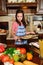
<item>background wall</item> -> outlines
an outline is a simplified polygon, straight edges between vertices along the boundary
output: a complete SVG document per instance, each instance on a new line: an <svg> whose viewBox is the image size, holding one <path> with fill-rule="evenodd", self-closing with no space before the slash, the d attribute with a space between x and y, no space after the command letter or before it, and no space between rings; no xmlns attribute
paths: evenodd
<svg viewBox="0 0 43 65"><path fill-rule="evenodd" d="M8 25L9 27L9 32L11 32L12 23L14 22L15 18L15 16L13 15L9 15L7 16L0 16L0 22L6 22L6 21L10 24ZM32 18L33 20L32 16L33 18L32 14L31 17L29 14L30 19L30 23L28 27L29 30L32 31L33 31L33 25L32 22L33 24ZM26 14L26 16L27 16L27 15ZM25 18L26 18L26 17L25 16Z"/></svg>
<svg viewBox="0 0 43 65"><path fill-rule="evenodd" d="M27 31L33 31L36 30L36 27L35 27L36 26L36 23L40 22L43 25L43 21L40 21L39 19L37 20L36 18L37 18L37 15L36 18L34 18L35 19L35 21L33 21L33 17L34 15L31 14L25 14L25 19L26 21L29 21L29 25L28 24L26 29L27 29ZM0 16L0 22L6 22L7 21L9 24L8 25L9 26L9 33L11 33L11 27L12 27L12 24L15 21L15 15L13 15L12 14L7 16ZM28 19L27 16L28 16ZM38 17L39 17L39 16ZM39 21L38 20L39 20ZM26 23L27 23L27 22ZM35 23L35 24L34 24Z"/></svg>

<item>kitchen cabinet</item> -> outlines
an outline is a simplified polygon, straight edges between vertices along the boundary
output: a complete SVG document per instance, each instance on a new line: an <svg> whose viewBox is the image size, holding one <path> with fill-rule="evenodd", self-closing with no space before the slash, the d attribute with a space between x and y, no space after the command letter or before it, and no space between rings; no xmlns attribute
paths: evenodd
<svg viewBox="0 0 43 65"><path fill-rule="evenodd" d="M6 43L6 34L2 34L2 36L0 33L0 43Z"/></svg>
<svg viewBox="0 0 43 65"><path fill-rule="evenodd" d="M37 4L38 2L37 7L37 14L43 14L43 0L37 0Z"/></svg>
<svg viewBox="0 0 43 65"><path fill-rule="evenodd" d="M37 7L37 3L36 2L34 3L7 3L7 7L20 7L24 6L31 7Z"/></svg>
<svg viewBox="0 0 43 65"><path fill-rule="evenodd" d="M6 4L6 0L0 0L0 15L7 15Z"/></svg>
<svg viewBox="0 0 43 65"><path fill-rule="evenodd" d="M33 2L15 2L17 3L13 2L10 2L10 4L7 0L6 4L7 4L6 8L7 6L8 15L11 11L11 14L14 14L16 9L20 9L18 8L25 10L25 11L30 9L31 11L29 12L34 13L36 13L37 3L37 1Z"/></svg>

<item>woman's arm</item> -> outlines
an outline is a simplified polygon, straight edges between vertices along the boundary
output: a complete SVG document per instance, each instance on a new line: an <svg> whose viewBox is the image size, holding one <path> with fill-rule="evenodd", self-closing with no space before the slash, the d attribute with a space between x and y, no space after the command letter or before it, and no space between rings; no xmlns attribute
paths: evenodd
<svg viewBox="0 0 43 65"><path fill-rule="evenodd" d="M18 36L16 36L17 28L18 28L17 23L13 23L12 26L11 32L12 36L16 42L16 40L20 40L20 37Z"/></svg>
<svg viewBox="0 0 43 65"><path fill-rule="evenodd" d="M26 35L31 34L35 34L35 32L26 32Z"/></svg>
<svg viewBox="0 0 43 65"><path fill-rule="evenodd" d="M35 34L35 32L33 31L27 31L26 29L26 35L31 34Z"/></svg>

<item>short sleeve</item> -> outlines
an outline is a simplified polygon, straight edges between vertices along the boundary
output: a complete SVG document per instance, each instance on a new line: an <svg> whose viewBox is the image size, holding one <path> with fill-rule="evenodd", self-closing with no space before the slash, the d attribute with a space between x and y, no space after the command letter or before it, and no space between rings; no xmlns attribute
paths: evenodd
<svg viewBox="0 0 43 65"><path fill-rule="evenodd" d="M18 26L16 22L13 22L12 25L12 31L16 33L17 31Z"/></svg>

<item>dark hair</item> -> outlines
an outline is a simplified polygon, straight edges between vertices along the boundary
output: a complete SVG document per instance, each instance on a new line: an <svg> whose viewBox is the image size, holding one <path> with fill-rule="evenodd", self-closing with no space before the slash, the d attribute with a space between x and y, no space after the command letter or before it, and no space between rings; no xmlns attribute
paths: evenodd
<svg viewBox="0 0 43 65"><path fill-rule="evenodd" d="M22 22L25 27L26 27L25 18L24 19L24 14L23 10L19 9L16 11L16 22L20 25L22 24L18 21L17 16L18 13L22 13L23 15L23 17Z"/></svg>

